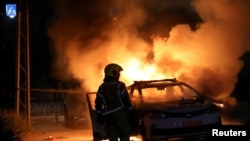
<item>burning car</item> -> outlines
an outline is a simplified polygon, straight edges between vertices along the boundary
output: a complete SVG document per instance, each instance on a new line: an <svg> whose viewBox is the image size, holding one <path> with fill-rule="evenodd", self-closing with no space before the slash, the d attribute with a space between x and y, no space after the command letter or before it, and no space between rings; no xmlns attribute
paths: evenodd
<svg viewBox="0 0 250 141"><path fill-rule="evenodd" d="M162 80L134 81L133 85L128 86L128 90L133 105L135 109L135 113L134 118L132 121L132 130L133 135L140 135L143 140L159 140L172 138L181 137L204 135L208 133L209 129L215 126L219 126L222 124L221 119L220 111L218 107L211 101L198 92L198 91L186 83L175 79L163 79ZM87 99L90 110L90 114L92 121L93 135L94 139L105 139L105 134L102 126L95 123L96 117L94 107L95 92L87 94Z"/></svg>
<svg viewBox="0 0 250 141"><path fill-rule="evenodd" d="M128 87L129 93L136 112L135 121L135 129L140 129L140 133L144 140L159 139L166 139L174 137L181 137L193 135L206 135L208 131L211 127L217 126L222 124L221 121L220 111L218 107L211 101L207 99L203 96L196 90L185 82L179 81L176 79L165 79L161 80L139 81L134 81L134 83Z"/></svg>

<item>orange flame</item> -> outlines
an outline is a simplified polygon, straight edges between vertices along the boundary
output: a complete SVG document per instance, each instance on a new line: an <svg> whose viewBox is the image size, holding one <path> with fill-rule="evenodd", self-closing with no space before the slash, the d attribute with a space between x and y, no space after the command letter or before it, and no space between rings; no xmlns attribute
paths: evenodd
<svg viewBox="0 0 250 141"><path fill-rule="evenodd" d="M133 80L160 79L173 77L185 80L199 90L214 97L222 97L230 95L237 80L237 75L242 65L239 58L245 50L246 43L249 43L248 37L249 33L249 19L247 1L242 1L224 2L204 0L205 1L193 1L192 5L204 21L197 30L193 31L188 24L181 24L166 26L162 22L161 27L155 29L169 33L169 37L160 38L157 34L152 41L148 41L141 36L145 34L137 28L143 26L147 18L147 13L152 11L146 11L146 5L135 3L138 1L131 1L119 7L119 3L117 6L122 9L118 15L116 20L111 23L103 16L99 16L104 13L97 10L97 16L89 19L89 14L95 10L81 12L80 15L72 16L69 12L76 9L67 8L67 5L60 5L65 7L59 8L58 18L48 31L55 44L55 51L59 54L55 64L58 69L54 71L60 79L65 78L75 78L83 80L83 88L88 90L95 91L102 80L103 69L107 64L112 62L117 63L124 67L121 77L127 84L131 84ZM169 5L159 5L163 8L169 8ZM82 8L80 5L80 10L90 8ZM80 12L74 10L74 14ZM146 57L150 54L150 60ZM174 3L178 5L183 3ZM85 3L81 6L87 6Z"/></svg>
<svg viewBox="0 0 250 141"><path fill-rule="evenodd" d="M125 79L128 84L130 84L135 80L143 80L158 79L162 79L168 77L167 74L161 73L155 64L149 64L146 62L144 63L138 59L134 58L131 58L126 62L121 63L123 64L124 68L126 68L122 74L122 79Z"/></svg>

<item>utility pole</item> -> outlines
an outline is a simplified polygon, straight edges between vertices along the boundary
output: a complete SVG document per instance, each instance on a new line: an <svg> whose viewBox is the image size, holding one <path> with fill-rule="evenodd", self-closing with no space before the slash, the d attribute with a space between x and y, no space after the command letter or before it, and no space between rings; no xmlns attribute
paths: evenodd
<svg viewBox="0 0 250 141"><path fill-rule="evenodd" d="M17 46L16 75L16 113L19 118L21 114L26 118L28 127L29 129L31 125L30 98L30 46L29 33L30 35L29 26L29 0L18 0L17 9L17 22L18 26L17 29Z"/></svg>

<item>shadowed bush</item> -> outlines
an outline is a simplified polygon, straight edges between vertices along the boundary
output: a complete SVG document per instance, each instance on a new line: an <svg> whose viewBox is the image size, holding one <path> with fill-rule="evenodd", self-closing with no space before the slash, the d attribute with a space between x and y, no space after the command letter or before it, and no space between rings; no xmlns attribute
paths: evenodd
<svg viewBox="0 0 250 141"><path fill-rule="evenodd" d="M22 135L27 131L28 131L27 125L26 125L24 116L21 116L17 117L16 113L12 111L2 110L0 110L0 140L7 141L22 141Z"/></svg>

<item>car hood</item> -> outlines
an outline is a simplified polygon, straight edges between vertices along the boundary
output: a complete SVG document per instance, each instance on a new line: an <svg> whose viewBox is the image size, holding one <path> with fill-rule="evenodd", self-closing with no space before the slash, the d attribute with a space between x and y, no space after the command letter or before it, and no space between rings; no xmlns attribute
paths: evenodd
<svg viewBox="0 0 250 141"><path fill-rule="evenodd" d="M190 104L172 103L160 103L154 104L150 103L142 103L137 106L136 105L136 109L144 112L161 112L174 113L172 114L179 113L186 113L199 112L203 112L207 110L212 108L212 109L216 108L214 104L209 102L204 102L206 103L196 103Z"/></svg>

